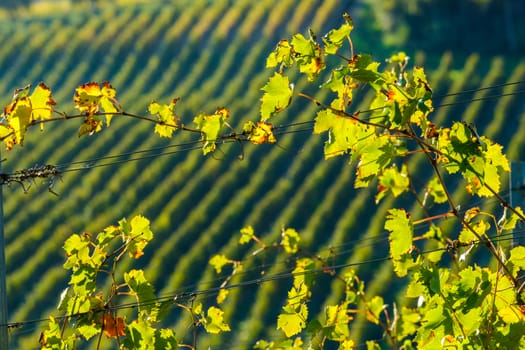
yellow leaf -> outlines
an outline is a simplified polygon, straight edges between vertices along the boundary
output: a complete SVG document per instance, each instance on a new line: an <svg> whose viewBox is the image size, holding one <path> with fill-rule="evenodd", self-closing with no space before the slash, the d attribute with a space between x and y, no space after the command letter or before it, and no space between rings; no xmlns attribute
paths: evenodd
<svg viewBox="0 0 525 350"><path fill-rule="evenodd" d="M216 300L219 305L223 303L227 297L229 293L229 290L225 289L221 289L219 292L218 296L217 296Z"/></svg>
<svg viewBox="0 0 525 350"><path fill-rule="evenodd" d="M248 140L255 144L272 143L276 143L277 141L273 133L273 125L267 122L261 121L256 124L250 121L244 125L244 130L248 135Z"/></svg>
<svg viewBox="0 0 525 350"><path fill-rule="evenodd" d="M106 125L109 126L114 113L119 112L120 105L115 97L116 91L108 82L104 82L101 87L97 82L89 82L76 88L74 98L75 107L79 109L81 112L85 112L90 116L99 111L101 106L106 115Z"/></svg>
<svg viewBox="0 0 525 350"><path fill-rule="evenodd" d="M41 82L35 89L30 97L30 99L32 110L32 120L42 120L51 119L53 110L53 107L56 103L52 97L51 91L45 84ZM41 123L41 131L43 128L43 123Z"/></svg>
<svg viewBox="0 0 525 350"><path fill-rule="evenodd" d="M24 137L27 127L31 120L31 112L32 110L30 101L28 97L24 97L16 100L5 109L9 109L9 113L7 113L7 119L10 125L14 132L14 144L23 144Z"/></svg>

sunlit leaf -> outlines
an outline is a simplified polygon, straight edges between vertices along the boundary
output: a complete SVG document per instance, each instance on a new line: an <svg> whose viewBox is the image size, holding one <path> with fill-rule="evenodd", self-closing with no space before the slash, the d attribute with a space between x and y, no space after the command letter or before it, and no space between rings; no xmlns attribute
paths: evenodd
<svg viewBox="0 0 525 350"><path fill-rule="evenodd" d="M308 310L306 304L301 303L294 308L288 308L278 316L277 329L281 329L285 334L286 337L291 337L299 333L306 327L306 323L308 315Z"/></svg>
<svg viewBox="0 0 525 350"><path fill-rule="evenodd" d="M32 111L31 103L29 97L23 97L16 100L11 104L7 106L4 112L6 116L10 126L14 133L13 144L23 144L25 134L28 126L31 121Z"/></svg>
<svg viewBox="0 0 525 350"><path fill-rule="evenodd" d="M201 139L204 145L203 148L203 154L205 155L216 150L216 143L221 129L226 120L229 116L229 113L227 109L221 107L217 109L215 113L210 115L202 113L198 115L194 118L194 122L197 126L197 130L201 131L202 135Z"/></svg>
<svg viewBox="0 0 525 350"><path fill-rule="evenodd" d="M75 89L74 99L75 107L89 116L93 116L93 114L99 112L101 108L104 111L106 119L106 125L109 126L114 113L120 112L120 105L116 97L116 90L107 82L105 82L101 85L95 82L90 82L81 85Z"/></svg>
<svg viewBox="0 0 525 350"><path fill-rule="evenodd" d="M244 133L248 136L249 141L255 144L272 143L278 142L273 133L273 125L267 122L260 121L256 123L249 121L243 125L243 129Z"/></svg>
<svg viewBox="0 0 525 350"><path fill-rule="evenodd" d="M155 126L155 131L159 136L168 138L172 137L173 132L178 128L177 122L177 118L174 112L175 106L179 99L173 99L169 105L165 104L160 104L154 101L149 104L148 110L150 114L157 116L159 122Z"/></svg>
<svg viewBox="0 0 525 350"><path fill-rule="evenodd" d="M279 64L281 64L285 67L290 66L293 62L292 49L288 40L284 39L280 40L275 49L271 52L266 61L266 67L270 68L275 67Z"/></svg>
<svg viewBox="0 0 525 350"><path fill-rule="evenodd" d="M53 100L51 90L45 84L41 82L34 90L30 97L31 104L32 108L32 120L44 120L51 119L53 111L53 107L57 103ZM41 131L43 128L43 124L41 124Z"/></svg>
<svg viewBox="0 0 525 350"><path fill-rule="evenodd" d="M227 331L231 330L228 324L224 322L224 312L220 309L216 307L212 306L207 310L207 314L206 321L204 324L205 328L208 333L216 334Z"/></svg>
<svg viewBox="0 0 525 350"><path fill-rule="evenodd" d="M299 248L300 237L297 231L291 228L287 228L282 230L282 241L281 243L283 247L288 254L293 254L297 252Z"/></svg>
<svg viewBox="0 0 525 350"><path fill-rule="evenodd" d="M240 230L241 236L239 240L239 244L245 244L251 241L255 235L254 230L252 226L246 226Z"/></svg>
<svg viewBox="0 0 525 350"><path fill-rule="evenodd" d="M345 40L348 40L350 34L354 27L353 22L349 15L345 14L344 16L346 23L342 24L338 29L333 29L328 32L324 37L323 35L323 41L325 45L324 51L328 54L335 54L338 50L343 44Z"/></svg>
<svg viewBox="0 0 525 350"><path fill-rule="evenodd" d="M374 296L367 304L368 311L367 314L367 319L371 322L375 324L379 324L380 318L380 314L383 310L385 307L383 298L379 296Z"/></svg>
<svg viewBox="0 0 525 350"><path fill-rule="evenodd" d="M229 293L229 290L227 289L221 289L218 294L216 298L217 304L222 304L226 299Z"/></svg>
<svg viewBox="0 0 525 350"><path fill-rule="evenodd" d="M282 75L276 72L272 77L270 77L266 85L261 89L265 92L261 98L261 105L260 109L261 115L261 120L265 121L277 114L287 107L290 103L293 92L293 87L290 83L288 77Z"/></svg>
<svg viewBox="0 0 525 350"><path fill-rule="evenodd" d="M428 183L426 189L428 194L430 194L433 199L434 202L439 204L447 202L447 198L445 190L442 184L437 177L433 177Z"/></svg>
<svg viewBox="0 0 525 350"><path fill-rule="evenodd" d="M382 173L379 177L378 191L375 198L376 204L388 193L392 193L393 196L396 197L409 190L410 180L408 174L406 165L403 166L400 172L395 166L387 169Z"/></svg>
<svg viewBox="0 0 525 350"><path fill-rule="evenodd" d="M128 252L133 258L137 259L145 253L143 251L146 246L153 237L153 233L150 228L150 221L143 216L137 214L130 222L130 229L127 233L125 238L128 243Z"/></svg>
<svg viewBox="0 0 525 350"><path fill-rule="evenodd" d="M209 264L213 266L217 273L219 274L222 272L222 268L226 265L232 262L232 261L222 254L216 254L218 255L214 255L209 261Z"/></svg>
<svg viewBox="0 0 525 350"><path fill-rule="evenodd" d="M313 81L325 67L325 64L321 49L319 45L312 37L308 38L299 33L293 36L291 40L291 45L293 49L295 59L299 67L300 72L307 74L308 80Z"/></svg>
<svg viewBox="0 0 525 350"><path fill-rule="evenodd" d="M128 272L124 272L124 280L128 286L130 290L130 295L134 296L137 300L139 306L139 311L145 310L148 314L152 321L155 321L158 313L159 307L158 303L155 302L156 298L152 284L146 279L143 270L132 269Z"/></svg>
<svg viewBox="0 0 525 350"><path fill-rule="evenodd" d="M517 222L521 220L520 216L513 212L510 215L510 217L505 219L502 223L501 228L504 230L513 230L516 226ZM525 214L520 206L514 208L516 212L520 214L522 217L525 216Z"/></svg>

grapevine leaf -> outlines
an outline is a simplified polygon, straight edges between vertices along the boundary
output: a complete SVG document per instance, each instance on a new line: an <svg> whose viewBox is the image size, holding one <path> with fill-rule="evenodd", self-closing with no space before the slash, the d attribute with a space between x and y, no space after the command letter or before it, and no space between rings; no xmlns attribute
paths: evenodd
<svg viewBox="0 0 525 350"><path fill-rule="evenodd" d="M387 219L385 225L386 230L390 231L389 241L390 243L390 254L392 258L397 259L401 257L404 254L411 251L412 247L413 229L413 225L405 210L401 209L390 209L388 212Z"/></svg>
<svg viewBox="0 0 525 350"><path fill-rule="evenodd" d="M118 226L113 225L105 228L103 232L100 232L97 236L97 245L101 248L103 248L107 246L112 240L119 236L120 236L121 233Z"/></svg>
<svg viewBox="0 0 525 350"><path fill-rule="evenodd" d="M336 305L328 305L325 311L326 315L325 332L330 340L342 340L346 338L350 335L349 327L348 325L352 318L352 317L348 315L348 302L344 302L344 303Z"/></svg>
<svg viewBox="0 0 525 350"><path fill-rule="evenodd" d="M133 269L128 272L124 273L124 280L128 286L130 290L130 295L135 296L137 300L139 307L139 311L146 311L151 320L155 322L159 308L158 303L154 302L155 298L154 288L151 283L147 281L144 275L144 270L139 270Z"/></svg>
<svg viewBox="0 0 525 350"><path fill-rule="evenodd" d="M293 36L291 40L291 45L293 49L294 57L299 67L300 72L307 74L308 80L312 82L325 67L325 65L320 46L315 41L311 36L308 40L302 34L298 33Z"/></svg>
<svg viewBox="0 0 525 350"><path fill-rule="evenodd" d="M161 137L165 137L169 138L172 137L173 131L177 129L177 119L174 110L175 106L179 99L173 99L169 105L165 104L160 104L154 101L149 104L148 110L150 114L157 116L158 122L155 126L155 132Z"/></svg>
<svg viewBox="0 0 525 350"><path fill-rule="evenodd" d="M283 228L281 236L282 236L282 240L281 243L283 247L288 254L293 254L297 252L299 247L298 246L300 239L300 237L297 231L291 228L285 229Z"/></svg>
<svg viewBox="0 0 525 350"><path fill-rule="evenodd" d="M525 321L525 316L522 312L519 306L515 305L510 305L502 309L498 310L498 314L502 319L504 322L508 324L517 323L521 321Z"/></svg>
<svg viewBox="0 0 525 350"><path fill-rule="evenodd" d="M323 41L325 45L325 52L328 54L335 54L338 50L343 44L345 40L349 38L350 34L354 27L353 22L349 15L345 13L344 17L346 22L337 29L333 29L323 36Z"/></svg>
<svg viewBox="0 0 525 350"><path fill-rule="evenodd" d="M116 95L116 91L108 82L104 82L101 87L99 83L94 82L90 82L81 85L75 89L74 99L75 107L89 116L93 116L93 114L99 111L101 106L106 115L106 125L109 126L114 113L118 113L120 105L115 97Z"/></svg>
<svg viewBox="0 0 525 350"><path fill-rule="evenodd" d="M221 107L216 110L214 114L209 115L201 113L194 118L194 122L197 126L197 130L201 131L202 135L201 139L203 142L203 154L205 155L216 150L216 143L221 129L226 120L229 116L229 113L227 109Z"/></svg>
<svg viewBox="0 0 525 350"><path fill-rule="evenodd" d="M218 254L214 256L209 260L209 264L213 266L217 273L219 274L222 272L222 268L227 264L231 263L231 260L226 257L226 256L222 254Z"/></svg>
<svg viewBox="0 0 525 350"><path fill-rule="evenodd" d="M245 244L249 242L253 239L255 235L254 230L252 226L246 226L240 230L241 236L239 240L239 244Z"/></svg>
<svg viewBox="0 0 525 350"><path fill-rule="evenodd" d="M285 336L289 338L301 332L306 326L306 322L308 315L308 311L307 307L305 303L301 303L294 308L290 307L284 307L285 311L278 316L277 329L281 329L285 334Z"/></svg>
<svg viewBox="0 0 525 350"><path fill-rule="evenodd" d="M426 189L427 193L431 195L434 201L434 202L439 204L447 202L447 198L445 190L443 187L442 183L439 181L438 177L433 177L429 182L427 185Z"/></svg>
<svg viewBox="0 0 525 350"><path fill-rule="evenodd" d="M11 150L15 144L14 132L10 125L9 124L5 125L6 124L0 124L0 140L3 140L7 150ZM4 122L4 120L1 121Z"/></svg>
<svg viewBox="0 0 525 350"><path fill-rule="evenodd" d="M120 337L125 335L125 323L122 317L117 317L116 320L111 313L107 312L102 315L102 322L104 333L108 338L115 338Z"/></svg>
<svg viewBox="0 0 525 350"><path fill-rule="evenodd" d="M375 324L379 324L380 318L380 314L383 310L385 307L383 298L379 296L374 296L367 304L367 308L368 310L367 315L367 319L371 322Z"/></svg>
<svg viewBox="0 0 525 350"><path fill-rule="evenodd" d="M410 253L412 249L413 225L407 213L401 209L390 209L388 212L387 219L385 223L385 229L390 231L389 241L390 243L390 254L394 266L394 270L399 277L404 277L407 273L408 269L412 268L415 264Z"/></svg>
<svg viewBox="0 0 525 350"><path fill-rule="evenodd" d="M515 277L520 270L525 270L525 247L523 246L518 246L511 249L510 254L509 262L511 265L511 270L512 272Z"/></svg>
<svg viewBox="0 0 525 350"><path fill-rule="evenodd" d="M83 336L86 340L88 340L97 335L100 334L101 330L101 326L93 321L90 321L92 322L78 324L76 328L79 334Z"/></svg>
<svg viewBox="0 0 525 350"><path fill-rule="evenodd" d="M335 114L332 110L328 109L319 111L315 119L314 132L316 134L328 131L328 139L325 143L324 152L325 159L327 159L350 152L360 154L362 148L374 135L374 129L370 127L358 122L353 119L343 117Z"/></svg>
<svg viewBox="0 0 525 350"><path fill-rule="evenodd" d="M262 122L267 120L284 109L290 104L293 92L293 85L290 84L288 77L282 75L276 72L272 77L270 77L266 85L261 89L265 92L261 98L261 106L260 108L261 118Z"/></svg>
<svg viewBox="0 0 525 350"><path fill-rule="evenodd" d="M78 136L80 137L86 134L91 135L92 135L101 131L102 129L102 124L98 117L90 115L88 115L84 120L79 129Z"/></svg>
<svg viewBox="0 0 525 350"><path fill-rule="evenodd" d="M490 228L490 224L483 220L481 220L478 222L469 226L477 233L477 235L468 228L464 226L461 231L458 240L462 243L469 244L478 241L478 237L484 235Z"/></svg>
<svg viewBox="0 0 525 350"><path fill-rule="evenodd" d="M392 140L392 138L387 135L383 135L376 137L372 128L366 138L362 140L360 147L356 149L356 153L353 159L357 159L358 155L360 159L357 165L357 175L354 186L357 188L367 187L372 179L383 171L387 166L391 164L396 157L406 152L405 146L399 141Z"/></svg>
<svg viewBox="0 0 525 350"><path fill-rule="evenodd" d="M208 333L217 334L222 332L231 330L228 324L224 323L224 312L220 309L216 307L212 306L207 310L207 314L206 321L204 324L205 328Z"/></svg>
<svg viewBox="0 0 525 350"><path fill-rule="evenodd" d="M405 337L413 335L419 328L420 314L416 311L403 305L401 309L399 321L395 324L396 328L396 332L398 340L400 340Z"/></svg>
<svg viewBox="0 0 525 350"><path fill-rule="evenodd" d="M143 315L139 315L139 318L133 322L129 323L126 328L126 336L123 341L123 344L126 349L137 349L150 350L161 349L156 347L155 336L156 330L151 324L147 317Z"/></svg>
<svg viewBox="0 0 525 350"><path fill-rule="evenodd" d="M353 99L353 91L358 85L349 75L349 66L341 66L331 71L330 77L322 86L323 88L327 88L336 93L338 97L331 102L330 106L338 110L345 110L346 107L352 103Z"/></svg>
<svg viewBox="0 0 525 350"><path fill-rule="evenodd" d="M501 226L502 226L502 230L513 230L516 226L517 223L520 219L521 221L520 216L513 212L512 212L509 218L506 218L503 222ZM525 214L522 209L521 207L515 207L514 210L522 216L524 216Z"/></svg>
<svg viewBox="0 0 525 350"><path fill-rule="evenodd" d="M155 337L155 348L161 350L159 349L166 350L175 350L179 348L177 340L176 340L174 332L170 329L169 329L163 328L165 329L156 330Z"/></svg>
<svg viewBox="0 0 525 350"><path fill-rule="evenodd" d="M216 300L219 305L223 303L226 299L229 293L229 290L225 289L221 289L218 294Z"/></svg>
<svg viewBox="0 0 525 350"><path fill-rule="evenodd" d="M5 108L4 113L9 123L10 127L14 131L14 136L12 140L13 144L18 144L22 145L26 131L28 126L31 121L32 109L30 100L26 95L24 97L17 99L12 103Z"/></svg>
<svg viewBox="0 0 525 350"><path fill-rule="evenodd" d="M410 181L409 179L406 165L403 165L401 171L398 171L397 167L392 167L385 170L379 177L378 193L377 193L375 198L376 204L388 193L391 192L394 197L397 197L409 189Z"/></svg>
<svg viewBox="0 0 525 350"><path fill-rule="evenodd" d="M278 142L273 133L273 125L267 122L260 121L256 124L251 121L249 121L243 125L243 129L244 133L248 135L248 140L254 144L273 143Z"/></svg>
<svg viewBox="0 0 525 350"><path fill-rule="evenodd" d="M45 84L41 82L35 89L31 95L30 98L33 115L32 116L32 120L44 120L51 119L53 110L53 107L56 103L52 97L51 91ZM41 131L43 128L43 123L41 123Z"/></svg>
<svg viewBox="0 0 525 350"><path fill-rule="evenodd" d="M282 38L279 42L273 52L271 52L266 61L266 68L276 67L280 63L285 67L290 67L293 63L292 49L288 40Z"/></svg>
<svg viewBox="0 0 525 350"><path fill-rule="evenodd" d="M136 259L140 258L144 254L143 250L149 242L153 238L153 234L150 228L150 221L146 218L140 215L136 215L138 216L133 217L130 223L130 229L126 235L125 239L129 243L127 248L130 256ZM126 230L121 230L124 232Z"/></svg>

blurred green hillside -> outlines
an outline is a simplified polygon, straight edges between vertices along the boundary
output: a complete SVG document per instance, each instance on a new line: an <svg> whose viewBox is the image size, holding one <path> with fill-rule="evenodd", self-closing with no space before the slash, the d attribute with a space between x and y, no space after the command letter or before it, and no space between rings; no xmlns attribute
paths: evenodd
<svg viewBox="0 0 525 350"><path fill-rule="evenodd" d="M305 248L318 255L333 255L334 264L366 262L354 266L371 291L387 293L391 302L403 303L402 280L393 279L390 261L366 263L387 256L383 218L393 199L384 200L378 208L374 204L375 188L353 190L354 170L344 157L323 162L322 138L312 137L310 128L302 126L284 128L275 146L223 144L213 157L203 157L199 148L179 145L197 140L195 136L182 133L167 141L152 134L152 125L116 117L109 129L93 136L76 137L79 125L74 121L47 125L44 133L31 129L23 147L3 154L2 171L8 173L44 164L63 165L70 170L52 184L42 180L4 187L4 217L10 322L37 321L9 331L13 349L36 349L44 323L38 321L54 313L58 298L66 283L61 246L71 232L96 232L126 216L141 214L151 219L155 239L138 262L161 296L170 296L220 285L207 260L218 251L240 260L251 252L236 245L240 228L250 223L259 235L271 241L279 237L282 226L296 228L304 237ZM265 70L265 59L279 40L311 28L320 35L341 23L344 11L350 13L357 25L352 37L357 51L385 58L400 50L407 51L412 64L425 65L434 91L436 110L432 120L445 124L461 119L474 123L480 132L504 145L510 161L522 161L525 148L524 84L500 85L525 80L525 6L521 2L489 1L373 1L303 0L219 1L195 0L166 2L80 4L49 9L51 5L2 12L0 63L0 103L5 107L16 88L44 81L52 90L57 103L71 113L73 90L83 82L108 80L117 90L117 97L127 111L144 114L152 99L163 103L180 96L177 112L189 126L198 112L213 112L219 105L231 109L230 124L239 131L245 121L258 119L260 91L271 71ZM234 332L216 336L203 335L198 345L215 349L248 349L258 338L276 339L275 319L291 280L233 289L225 310ZM254 263L238 282L288 270L288 263L269 254ZM311 121L317 107L299 100L273 123L277 125ZM344 293L337 282L322 276L316 292L324 296L315 302L311 312L322 312L322 303ZM174 309L166 321L182 340L191 336L190 322L183 310ZM381 338L381 333L358 318L354 334L357 344L363 344L364 336ZM356 111L368 95L357 96ZM412 172L424 180L414 161ZM454 195L461 203L461 185ZM48 192L50 184L59 197ZM295 90L306 86L300 80Z"/></svg>

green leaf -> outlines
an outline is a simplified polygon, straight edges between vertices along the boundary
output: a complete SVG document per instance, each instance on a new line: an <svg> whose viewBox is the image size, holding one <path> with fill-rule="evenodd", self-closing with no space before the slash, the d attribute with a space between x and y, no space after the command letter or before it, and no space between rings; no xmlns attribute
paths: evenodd
<svg viewBox="0 0 525 350"><path fill-rule="evenodd" d="M286 67L290 67L293 63L292 48L288 40L282 38L279 42L273 52L271 52L266 61L266 68L276 67L279 63Z"/></svg>
<svg viewBox="0 0 525 350"><path fill-rule="evenodd" d="M283 227L282 234L281 232L282 239L281 244L286 252L289 254L293 254L297 252L299 247L298 245L300 241L300 237L297 231L291 228L285 229Z"/></svg>
<svg viewBox="0 0 525 350"><path fill-rule="evenodd" d="M155 132L161 137L171 138L173 133L178 127L177 122L177 118L174 112L175 106L179 99L173 99L169 105L165 104L160 104L154 101L149 104L148 110L150 114L157 116L159 122L155 126Z"/></svg>
<svg viewBox="0 0 525 350"><path fill-rule="evenodd" d="M293 36L291 40L291 45L293 49L294 57L299 67L300 72L307 74L308 80L312 82L325 67L324 59L320 47L311 36L309 40L299 33Z"/></svg>
<svg viewBox="0 0 525 350"><path fill-rule="evenodd" d="M218 108L214 114L210 115L205 114L201 113L194 118L194 122L197 126L197 130L201 131L202 135L201 139L203 142L203 154L205 155L216 150L216 142L219 136L220 131L226 120L229 116L228 110L224 108Z"/></svg>
<svg viewBox="0 0 525 350"><path fill-rule="evenodd" d="M367 308L368 310L367 315L367 319L371 322L375 324L379 324L380 318L380 313L382 312L385 307L384 301L382 297L378 296L374 296L367 304Z"/></svg>
<svg viewBox="0 0 525 350"><path fill-rule="evenodd" d="M146 311L152 322L156 320L159 309L159 304L155 302L156 298L152 284L146 280L143 270L132 269L128 272L124 272L124 280L127 284L130 290L130 295L135 296L137 300L139 307L139 311Z"/></svg>
<svg viewBox="0 0 525 350"><path fill-rule="evenodd" d="M517 276L519 271L521 270L525 270L525 247L523 246L519 246L512 248L510 251L509 264L511 264L511 270L514 276Z"/></svg>
<svg viewBox="0 0 525 350"><path fill-rule="evenodd" d="M324 326L328 339L335 340L343 340L349 337L350 333L349 327L349 323L352 318L348 314L348 302L344 302L341 304L335 305L331 305L327 306L325 311L326 317L326 321Z"/></svg>
<svg viewBox="0 0 525 350"><path fill-rule="evenodd" d="M399 141L392 140L392 138L388 135L375 136L375 132L372 128L371 132L372 134L362 140L361 144L356 144L360 147L355 150L356 154L353 159L357 160L357 155L360 158L357 167L357 174L354 186L357 188L368 187L373 178L378 175L394 161L396 157L405 153L406 149L405 145Z"/></svg>
<svg viewBox="0 0 525 350"><path fill-rule="evenodd" d="M349 15L345 13L344 17L347 22L343 24L337 29L333 29L328 32L324 37L323 35L323 41L325 45L325 53L330 54L335 54L343 44L345 40L348 40L352 31L354 27L353 22Z"/></svg>
<svg viewBox="0 0 525 350"><path fill-rule="evenodd" d="M143 251L146 246L151 240L153 238L153 234L150 228L150 221L146 218L142 216L138 215L133 217L130 223L130 227L131 229L125 238L125 240L128 244L127 248L129 253L131 257L137 259L143 255Z"/></svg>
<svg viewBox="0 0 525 350"><path fill-rule="evenodd" d="M433 199L434 202L439 204L447 202L447 198L445 190L443 186L437 177L433 177L429 182L427 185L426 190L428 194L430 194Z"/></svg>
<svg viewBox="0 0 525 350"><path fill-rule="evenodd" d="M319 111L315 119L314 132L316 134L328 131L328 140L325 142L324 153L326 159L352 152L358 155L361 154L361 149L375 137L375 132L373 128L358 122L352 119L343 117L335 114L332 110L327 109Z"/></svg>
<svg viewBox="0 0 525 350"><path fill-rule="evenodd" d="M401 171L398 171L397 167L394 166L385 170L379 177L378 193L377 193L375 198L376 204L388 193L392 193L393 196L396 197L409 190L410 181L406 165L403 165Z"/></svg>
<svg viewBox="0 0 525 350"><path fill-rule="evenodd" d="M397 259L412 250L413 229L413 225L406 211L402 209L388 209L387 219L385 225L386 230L390 231L389 241L390 243L390 254L392 258Z"/></svg>
<svg viewBox="0 0 525 350"><path fill-rule="evenodd" d="M160 329L155 332L155 349L162 350L174 350L179 349L177 340L176 340L174 332L170 329Z"/></svg>
<svg viewBox="0 0 525 350"><path fill-rule="evenodd" d="M402 277L406 275L408 270L416 265L410 253L412 251L413 225L407 213L402 209L390 209L387 215L387 219L385 223L385 229L390 231L389 239L390 245L390 254L394 266L394 270L399 277Z"/></svg>
<svg viewBox="0 0 525 350"><path fill-rule="evenodd" d="M208 309L207 314L206 321L204 324L206 331L209 333L217 334L223 332L231 330L228 324L224 323L224 312L220 309L213 306Z"/></svg>
<svg viewBox="0 0 525 350"><path fill-rule="evenodd" d="M278 316L277 329L281 329L285 334L286 337L291 337L301 332L306 326L306 322L308 315L308 311L307 307L305 303L300 303L297 307L293 308L286 308L286 311L282 313Z"/></svg>
<svg viewBox="0 0 525 350"><path fill-rule="evenodd" d="M515 214L517 213L512 212L509 218L505 218L501 226L502 230L513 230L516 226L517 222L521 220L519 215ZM522 217L525 216L525 214L520 206L514 208L516 212L520 214Z"/></svg>
<svg viewBox="0 0 525 350"><path fill-rule="evenodd" d="M411 336L419 329L420 325L419 323L421 318L420 314L416 310L403 306L401 309L399 320L395 325L396 326L395 331L396 329L397 340L400 340L406 337Z"/></svg>
<svg viewBox="0 0 525 350"><path fill-rule="evenodd" d="M265 121L289 106L293 93L293 87L290 83L288 77L282 75L276 72L269 80L265 86L261 89L265 92L261 98L261 106L260 110L261 116L261 120Z"/></svg>
<svg viewBox="0 0 525 350"><path fill-rule="evenodd" d="M490 224L483 220L481 220L475 224L471 224L471 228L477 233L477 237L471 230L466 227L463 227L458 238L459 242L469 244L473 242L477 242L479 240L479 236L483 237L490 228Z"/></svg>
<svg viewBox="0 0 525 350"><path fill-rule="evenodd" d="M155 341L156 329L152 325L148 318L144 316L139 316L139 318L133 322L127 325L126 330L126 335L123 340L123 345L128 349L155 350L160 350L161 348L156 346Z"/></svg>

